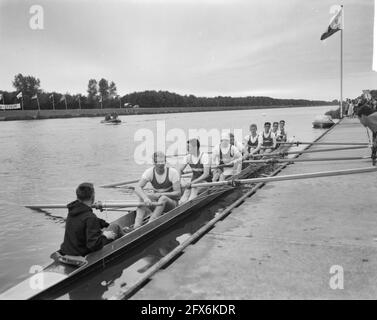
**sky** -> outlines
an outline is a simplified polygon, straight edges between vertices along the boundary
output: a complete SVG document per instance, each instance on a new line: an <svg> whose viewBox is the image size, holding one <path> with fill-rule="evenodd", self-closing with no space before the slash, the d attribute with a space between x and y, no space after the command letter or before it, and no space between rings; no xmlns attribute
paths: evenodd
<svg viewBox="0 0 377 320"><path fill-rule="evenodd" d="M12 80L16 74L32 75L40 79L42 90L73 94L86 93L88 80L105 78L116 83L119 94L148 90L166 90L182 94L193 94L199 96L250 96L259 95L277 98L297 98L323 100L340 99L340 31L322 42L319 37L327 28L331 17L330 8L336 4L344 4L344 16L343 51L344 57L343 96L353 98L359 96L363 89L377 89L377 72L372 71L374 0L346 0L339 2L324 0L108 0L0 0L0 90L13 91ZM34 30L30 26L30 20L36 15L29 10L35 3L43 8L43 29Z"/></svg>

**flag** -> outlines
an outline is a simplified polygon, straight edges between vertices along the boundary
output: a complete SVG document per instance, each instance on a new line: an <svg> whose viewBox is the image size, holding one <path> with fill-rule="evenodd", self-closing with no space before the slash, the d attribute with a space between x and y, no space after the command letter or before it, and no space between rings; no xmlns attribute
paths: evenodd
<svg viewBox="0 0 377 320"><path fill-rule="evenodd" d="M22 98L23 96L22 92L19 92L16 97L18 99Z"/></svg>
<svg viewBox="0 0 377 320"><path fill-rule="evenodd" d="M330 23L326 32L323 33L321 37L321 40L324 40L343 28L343 12L342 7L340 7L338 12L334 15L330 21Z"/></svg>
<svg viewBox="0 0 377 320"><path fill-rule="evenodd" d="M50 100L53 100L54 97L52 93L49 97Z"/></svg>
<svg viewBox="0 0 377 320"><path fill-rule="evenodd" d="M60 99L59 102L63 102L66 98L64 94Z"/></svg>
<svg viewBox="0 0 377 320"><path fill-rule="evenodd" d="M38 99L37 94L36 94L32 96L31 99Z"/></svg>
<svg viewBox="0 0 377 320"><path fill-rule="evenodd" d="M99 102L102 102L102 96L99 97Z"/></svg>
<svg viewBox="0 0 377 320"><path fill-rule="evenodd" d="M373 42L373 70L377 72L377 0L374 0L374 23Z"/></svg>
<svg viewBox="0 0 377 320"><path fill-rule="evenodd" d="M77 95L75 99L76 101L80 100L81 96L82 95Z"/></svg>

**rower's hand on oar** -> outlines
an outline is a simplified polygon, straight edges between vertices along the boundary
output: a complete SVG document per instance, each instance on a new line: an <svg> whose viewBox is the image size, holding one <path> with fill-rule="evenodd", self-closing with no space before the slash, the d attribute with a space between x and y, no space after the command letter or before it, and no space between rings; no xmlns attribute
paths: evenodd
<svg viewBox="0 0 377 320"><path fill-rule="evenodd" d="M101 201L98 201L93 204L94 208L100 210L101 213L103 210L103 205Z"/></svg>
<svg viewBox="0 0 377 320"><path fill-rule="evenodd" d="M148 198L147 198L143 201L145 205L145 206L150 207L152 204L152 200Z"/></svg>
<svg viewBox="0 0 377 320"><path fill-rule="evenodd" d="M105 230L104 232L103 230L103 234L107 239L111 240L114 240L116 236L116 234L114 232L109 230Z"/></svg>

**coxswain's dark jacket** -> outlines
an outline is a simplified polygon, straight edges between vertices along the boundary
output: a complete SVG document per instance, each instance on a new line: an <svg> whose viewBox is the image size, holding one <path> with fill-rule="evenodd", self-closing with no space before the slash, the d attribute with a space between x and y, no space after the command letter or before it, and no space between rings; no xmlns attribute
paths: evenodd
<svg viewBox="0 0 377 320"><path fill-rule="evenodd" d="M65 255L84 256L91 252L99 250L106 244L108 243L107 238L103 235L101 229L110 226L107 222L99 218L93 213L92 209L83 203L77 200L76 200L67 205L68 213L65 229L64 241L60 249L61 254Z"/></svg>

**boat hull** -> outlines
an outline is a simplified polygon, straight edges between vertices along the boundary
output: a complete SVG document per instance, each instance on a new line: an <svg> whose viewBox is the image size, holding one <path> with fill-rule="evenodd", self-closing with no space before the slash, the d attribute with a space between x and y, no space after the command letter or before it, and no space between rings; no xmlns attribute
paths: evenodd
<svg viewBox="0 0 377 320"><path fill-rule="evenodd" d="M116 119L114 120L102 120L101 123L106 124L111 124L116 125L121 123L122 121L120 119Z"/></svg>

